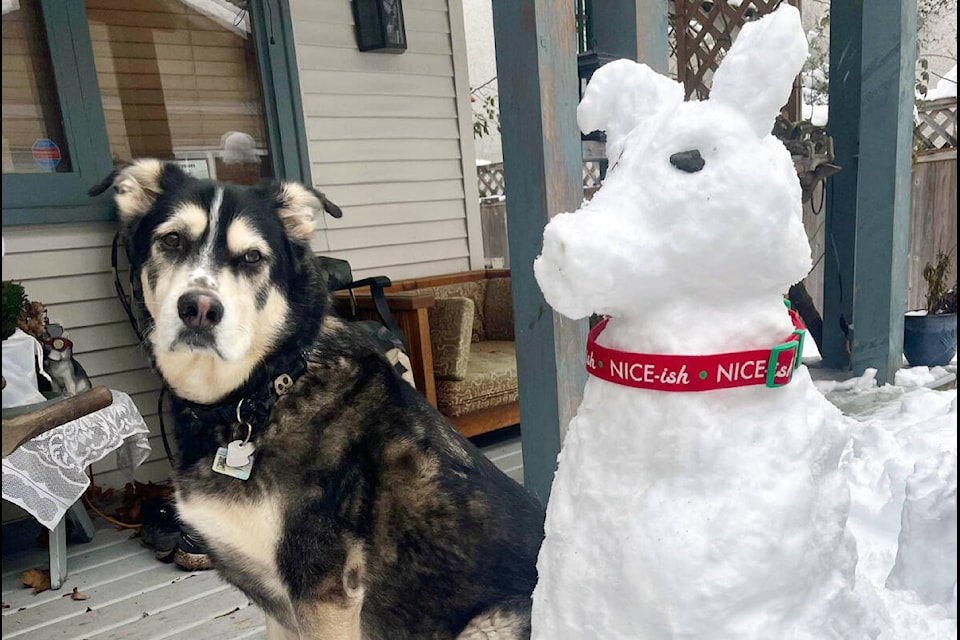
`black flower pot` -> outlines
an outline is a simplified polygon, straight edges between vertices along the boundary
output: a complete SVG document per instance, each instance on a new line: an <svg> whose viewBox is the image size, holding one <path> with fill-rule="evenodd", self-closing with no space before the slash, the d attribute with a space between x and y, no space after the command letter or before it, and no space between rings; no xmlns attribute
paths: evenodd
<svg viewBox="0 0 960 640"><path fill-rule="evenodd" d="M903 349L904 355L911 366L943 366L949 364L956 353L957 345L957 313L946 313L948 314L904 315L904 334Z"/></svg>

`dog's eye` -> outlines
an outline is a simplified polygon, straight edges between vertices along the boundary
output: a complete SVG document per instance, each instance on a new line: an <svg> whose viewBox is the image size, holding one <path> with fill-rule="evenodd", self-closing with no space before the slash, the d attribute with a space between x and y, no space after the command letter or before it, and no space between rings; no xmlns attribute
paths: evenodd
<svg viewBox="0 0 960 640"><path fill-rule="evenodd" d="M180 234L175 232L165 234L160 237L160 241L166 248L176 249L180 248L181 244L181 239Z"/></svg>
<svg viewBox="0 0 960 640"><path fill-rule="evenodd" d="M260 262L262 258L262 254L256 250L250 250L243 255L243 261L248 264L254 264Z"/></svg>

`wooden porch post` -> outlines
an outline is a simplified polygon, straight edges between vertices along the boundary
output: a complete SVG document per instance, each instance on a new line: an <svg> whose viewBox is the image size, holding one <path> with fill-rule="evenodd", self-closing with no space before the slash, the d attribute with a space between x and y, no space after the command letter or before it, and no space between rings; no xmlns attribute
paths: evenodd
<svg viewBox="0 0 960 640"><path fill-rule="evenodd" d="M520 400L520 410L525 486L544 503L548 500L562 433L579 406L585 379L584 356L587 321L571 321L552 311L545 301L533 275L533 261L541 252L543 227L558 212L575 211L583 198L580 136L575 119L578 95L577 49L574 3L549 0L494 0L493 7L506 193L506 200Z"/></svg>
<svg viewBox="0 0 960 640"><path fill-rule="evenodd" d="M596 42L590 44L598 51L644 63L659 73L668 74L669 48L667 39L668 31L668 3L661 0L592 0L592 34Z"/></svg>
<svg viewBox="0 0 960 640"><path fill-rule="evenodd" d="M902 361L903 319L906 297L906 271L912 163L913 99L914 94L917 14L916 0L877 0L871 3L831 2L830 105L828 128L835 144L836 161L843 169L828 182L825 233L823 356L825 366L861 373L867 368L876 368L879 383L891 382ZM841 328L845 322L851 327L846 334Z"/></svg>

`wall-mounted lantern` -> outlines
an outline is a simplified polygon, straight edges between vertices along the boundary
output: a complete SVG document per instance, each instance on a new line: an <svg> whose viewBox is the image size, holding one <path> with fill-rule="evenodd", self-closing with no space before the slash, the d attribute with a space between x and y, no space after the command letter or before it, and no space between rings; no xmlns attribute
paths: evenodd
<svg viewBox="0 0 960 640"><path fill-rule="evenodd" d="M353 9L358 46L360 51L373 51L391 53L401 53L406 50L407 46L401 0L351 0Z"/></svg>

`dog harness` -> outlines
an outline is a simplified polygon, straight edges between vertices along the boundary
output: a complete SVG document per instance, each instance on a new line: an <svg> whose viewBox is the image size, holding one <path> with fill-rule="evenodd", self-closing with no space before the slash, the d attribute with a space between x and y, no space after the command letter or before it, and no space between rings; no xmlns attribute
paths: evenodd
<svg viewBox="0 0 960 640"><path fill-rule="evenodd" d="M703 355L675 355L647 354L622 351L599 345L596 340L609 322L609 318L602 319L588 334L586 354L586 368L589 374L606 381L629 387L674 392L694 392L754 385L763 385L773 388L786 385L801 362L805 328L798 314L787 307L795 330L780 343L768 349Z"/></svg>

